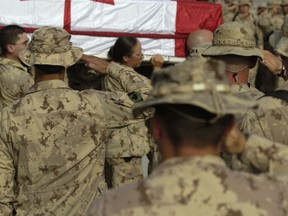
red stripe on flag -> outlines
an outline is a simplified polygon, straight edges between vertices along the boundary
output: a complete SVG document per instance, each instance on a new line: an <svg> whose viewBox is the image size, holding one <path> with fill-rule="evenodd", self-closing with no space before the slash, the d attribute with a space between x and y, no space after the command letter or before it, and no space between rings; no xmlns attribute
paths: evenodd
<svg viewBox="0 0 288 216"><path fill-rule="evenodd" d="M103 3L114 5L114 3L115 5L114 0L91 0L93 1Z"/></svg>
<svg viewBox="0 0 288 216"><path fill-rule="evenodd" d="M70 32L71 28L71 0L65 0L64 13L64 27L63 27L66 31Z"/></svg>
<svg viewBox="0 0 288 216"><path fill-rule="evenodd" d="M186 39L177 39L175 42L175 56L179 56L183 57L187 55L186 46L186 40L188 35L193 31L199 29L207 29L213 32L222 22L222 6L219 4L203 2L192 2L182 0L178 0L177 3L176 26L176 35L186 35Z"/></svg>

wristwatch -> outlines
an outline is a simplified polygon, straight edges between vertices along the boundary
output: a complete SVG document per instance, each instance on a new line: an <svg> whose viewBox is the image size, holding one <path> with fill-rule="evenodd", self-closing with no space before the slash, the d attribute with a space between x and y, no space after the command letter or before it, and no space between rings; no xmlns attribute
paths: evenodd
<svg viewBox="0 0 288 216"><path fill-rule="evenodd" d="M284 63L282 63L282 65L281 69L277 75L279 77L280 77L284 78L286 75L285 71L286 73L286 68Z"/></svg>

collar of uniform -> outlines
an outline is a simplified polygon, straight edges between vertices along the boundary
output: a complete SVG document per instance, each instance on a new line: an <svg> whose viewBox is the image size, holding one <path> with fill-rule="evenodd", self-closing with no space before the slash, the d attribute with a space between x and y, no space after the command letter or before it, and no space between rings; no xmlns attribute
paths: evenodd
<svg viewBox="0 0 288 216"><path fill-rule="evenodd" d="M28 94L36 91L40 91L44 90L53 89L62 88L69 89L69 88L65 82L61 80L50 80L46 81L42 81L34 84L27 93Z"/></svg>
<svg viewBox="0 0 288 216"><path fill-rule="evenodd" d="M148 202L155 203L163 203L161 202L170 203L174 203L176 199L180 198L183 194L183 190L189 194L189 190L194 190L198 183L204 181L209 184L213 181L219 181L219 178L225 177L225 172L229 169L224 162L219 156L212 156L194 157L181 157L170 159L165 161L156 168L139 186L143 194L148 200Z"/></svg>
<svg viewBox="0 0 288 216"><path fill-rule="evenodd" d="M27 72L27 67L16 61L8 58L2 57L0 57L0 64L3 65L8 65L19 68Z"/></svg>

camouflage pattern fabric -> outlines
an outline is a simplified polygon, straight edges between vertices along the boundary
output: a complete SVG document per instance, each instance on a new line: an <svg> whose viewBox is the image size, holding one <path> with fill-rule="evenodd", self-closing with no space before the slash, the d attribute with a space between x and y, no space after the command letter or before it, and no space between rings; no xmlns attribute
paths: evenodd
<svg viewBox="0 0 288 216"><path fill-rule="evenodd" d="M6 58L4 58L0 57L0 110L14 101L24 95L25 92L34 84L34 80L32 76L28 72L26 67L25 67L21 64L13 60Z"/></svg>
<svg viewBox="0 0 288 216"><path fill-rule="evenodd" d="M92 90L76 91L69 88L63 81L56 80L38 82L25 96L3 109L1 114L0 131L0 215L11 215L14 209L18 215L27 215L31 216L42 215L86 215L89 204L107 188L104 178L104 170L105 148L104 141L113 130L141 121L145 116L133 117L131 107L134 103L126 93L115 93ZM120 82L126 88L133 88L140 85L133 79L127 79L124 68L116 64L110 64L107 69L108 73ZM143 84L138 91L148 92L151 87Z"/></svg>
<svg viewBox="0 0 288 216"><path fill-rule="evenodd" d="M180 157L167 160L157 167L151 175L143 181L137 184L128 185L124 187L108 191L93 203L88 215L107 216L140 216L144 215L163 216L171 215L175 216L192 215L211 215L216 216L239 215L265 216L272 215L283 216L287 214L288 208L287 202L288 190L287 166L288 162L288 147L277 144L272 144L266 140L260 137L253 136L249 138L245 151L241 157L247 163L251 163L263 171L268 171L281 175L278 177L272 174L263 174L258 176L246 173L232 171L226 167L223 161L219 158L215 156L193 157ZM273 148L273 152L268 150Z"/></svg>
<svg viewBox="0 0 288 216"><path fill-rule="evenodd" d="M266 11L264 12L258 16L259 24L265 36L273 32L278 31L280 30L283 23L283 19L284 19L283 15L279 14L272 14L272 12Z"/></svg>
<svg viewBox="0 0 288 216"><path fill-rule="evenodd" d="M125 184L140 182L144 177L143 170L141 162L142 162L141 157L119 157L117 158L106 158L106 162L111 171L111 175L112 175L109 180L108 185L109 186L114 187L114 188L122 186Z"/></svg>
<svg viewBox="0 0 288 216"><path fill-rule="evenodd" d="M244 16L240 14L238 14L233 21L241 23L250 28L253 29L256 42L257 46L257 47L262 48L263 46L263 33L261 29L259 28L258 24L258 20L254 15L250 14L248 16Z"/></svg>
<svg viewBox="0 0 288 216"><path fill-rule="evenodd" d="M232 84L231 87L233 93L239 97L244 99L247 98L251 101L257 101L260 97L264 96L264 93L260 92L259 90L252 86L249 87L248 85L244 84ZM222 156L228 167L229 167L234 170L252 172L252 168L247 166L240 161L236 155L231 155L223 153ZM235 116L236 122L240 127L241 129L241 125L243 121L243 114ZM247 132L252 133L252 131L247 130ZM262 104L266 107L268 105Z"/></svg>
<svg viewBox="0 0 288 216"><path fill-rule="evenodd" d="M37 64L55 65L62 66L66 68L74 64L82 57L83 53L83 49L79 47L72 46L72 44L70 41L71 36L66 30L59 28L50 26L46 26L39 29L33 32L32 38L27 49L21 52L19 56L22 62L29 66Z"/></svg>
<svg viewBox="0 0 288 216"><path fill-rule="evenodd" d="M268 96L259 99L259 108L250 110L245 113L242 123L241 127L246 131L260 135L276 142L288 145L288 136L286 126L287 128L288 122L287 112L288 110L288 102L283 100ZM280 89L288 91L288 84L287 84Z"/></svg>
<svg viewBox="0 0 288 216"><path fill-rule="evenodd" d="M132 124L114 131L110 134L108 139L105 142L107 146L106 153L107 162L111 170L111 179L107 180L112 182L112 187L118 187L123 184L134 182L139 182L143 177L143 169L141 164L142 156L146 155L152 149L156 149L156 145L144 121ZM124 86L118 82L118 78L109 74L104 77L102 84L102 90L109 91L134 92L134 94L129 96L136 102L138 102L148 98L148 93L151 89L143 88L143 86L150 86L150 80L133 70L133 68L122 65L125 67L126 79L133 79L138 86L134 85L132 90L130 86ZM126 161L122 158L131 158ZM154 154L159 154L155 150ZM139 97L139 95L143 95L143 97ZM155 165L158 161L154 161Z"/></svg>

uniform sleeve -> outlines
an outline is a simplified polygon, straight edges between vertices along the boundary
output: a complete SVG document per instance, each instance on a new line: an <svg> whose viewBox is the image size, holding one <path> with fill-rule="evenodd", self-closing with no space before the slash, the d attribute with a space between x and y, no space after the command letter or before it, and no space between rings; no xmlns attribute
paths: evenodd
<svg viewBox="0 0 288 216"><path fill-rule="evenodd" d="M124 67L120 65L115 63L110 63L107 69L108 75L105 82L106 82L106 90L115 91L120 91L129 93L136 92L141 94L145 96L146 95L148 96L151 90L151 87L150 80L144 76L127 67Z"/></svg>
<svg viewBox="0 0 288 216"><path fill-rule="evenodd" d="M270 131L269 130L265 130L263 123L261 122L261 118L259 118L257 114L252 110L248 110L245 114L242 120L241 125L240 127L242 131L246 131L250 133L265 137L270 139L273 137L267 136L270 134L266 134ZM264 113L262 118L263 119L265 114Z"/></svg>
<svg viewBox="0 0 288 216"><path fill-rule="evenodd" d="M248 138L244 152L241 154L240 159L246 164L251 165L257 169L262 172L267 172L272 173L278 175L284 175L288 176L288 147L282 144L277 143L261 137L256 135L252 135Z"/></svg>
<svg viewBox="0 0 288 216"><path fill-rule="evenodd" d="M34 81L31 75L25 72L19 76L14 75L9 75L10 77L5 78L5 77L1 79L1 87L0 96L2 99L2 103L3 103L5 107L17 99L23 96L34 83Z"/></svg>
<svg viewBox="0 0 288 216"><path fill-rule="evenodd" d="M88 216L109 216L104 214L104 213L105 197L106 199L105 192L101 197L97 198L92 204L88 211Z"/></svg>
<svg viewBox="0 0 288 216"><path fill-rule="evenodd" d="M0 125L0 214L1 216L12 215L13 209L13 204L15 200L14 187L15 186L14 181L15 172L13 158L12 149L12 145L8 141L6 137L6 133L4 132L3 123L6 121L2 121Z"/></svg>

